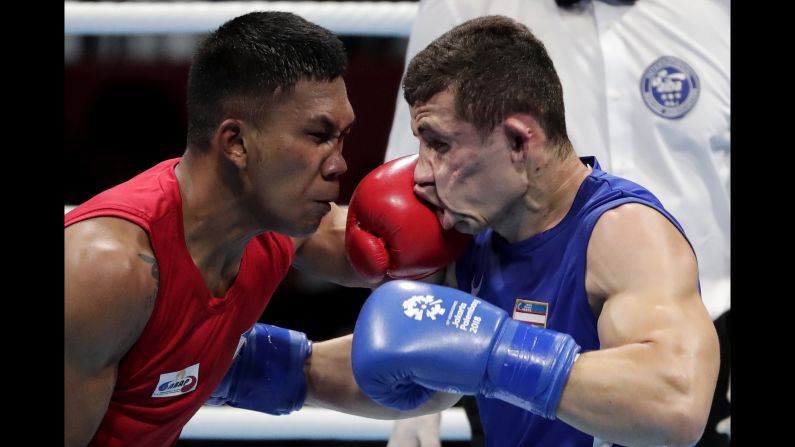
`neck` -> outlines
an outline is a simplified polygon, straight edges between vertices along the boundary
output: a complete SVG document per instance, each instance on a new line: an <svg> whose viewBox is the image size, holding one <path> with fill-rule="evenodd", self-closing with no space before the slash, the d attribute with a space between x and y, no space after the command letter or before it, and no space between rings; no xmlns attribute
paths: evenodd
<svg viewBox="0 0 795 447"><path fill-rule="evenodd" d="M582 163L574 151L570 151L563 159L544 150L540 158L529 162L527 176L528 184L526 193L512 206L508 207L504 214L504 224L495 226L496 232L511 243L524 240L552 228L562 220L570 209L581 184L592 170Z"/></svg>
<svg viewBox="0 0 795 447"><path fill-rule="evenodd" d="M266 230L256 224L256 220L245 203L245 197L240 188L235 187L236 175L216 160L212 154L193 154L189 149L175 169L182 199L182 207L185 242L192 258L200 270L226 270L230 264L237 265L248 242L255 236Z"/></svg>

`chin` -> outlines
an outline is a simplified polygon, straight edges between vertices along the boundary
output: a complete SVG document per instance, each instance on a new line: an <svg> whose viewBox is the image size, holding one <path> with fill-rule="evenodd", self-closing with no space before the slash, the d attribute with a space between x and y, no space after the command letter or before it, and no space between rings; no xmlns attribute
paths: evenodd
<svg viewBox="0 0 795 447"><path fill-rule="evenodd" d="M464 220L462 221L456 222L453 228L457 231L464 234L475 235L482 231L486 227L478 222L472 222Z"/></svg>
<svg viewBox="0 0 795 447"><path fill-rule="evenodd" d="M298 220L286 219L282 219L278 224L270 227L270 230L289 237L299 238L308 236L314 233L317 229L320 223L319 219L313 222L308 219Z"/></svg>
<svg viewBox="0 0 795 447"><path fill-rule="evenodd" d="M327 204L326 207L314 207L310 210L306 210L304 213L282 221L281 229L277 232L292 237L304 237L309 236L315 233L319 227L324 217L328 214L330 208Z"/></svg>
<svg viewBox="0 0 795 447"><path fill-rule="evenodd" d="M454 229L460 233L466 234L473 235L477 234L480 231L476 229L465 223L458 223L452 228Z"/></svg>
<svg viewBox="0 0 795 447"><path fill-rule="evenodd" d="M291 237L295 237L297 238L310 236L316 232L319 226L319 222L313 224L309 224L293 225L283 231L278 232Z"/></svg>
<svg viewBox="0 0 795 447"><path fill-rule="evenodd" d="M308 236L314 234L318 229L320 225L322 220L326 213L323 214L305 218L303 221L295 226L297 232L300 233L299 236Z"/></svg>

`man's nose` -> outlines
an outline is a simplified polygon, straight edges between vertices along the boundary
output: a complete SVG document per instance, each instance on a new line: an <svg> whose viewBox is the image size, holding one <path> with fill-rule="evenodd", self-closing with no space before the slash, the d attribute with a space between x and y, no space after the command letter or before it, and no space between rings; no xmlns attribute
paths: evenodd
<svg viewBox="0 0 795 447"><path fill-rule="evenodd" d="M441 205L437 195L432 165L428 160L426 151L420 150L420 152L414 172L414 192L421 198L438 207Z"/></svg>
<svg viewBox="0 0 795 447"><path fill-rule="evenodd" d="M434 177L431 162L428 157L428 151L421 148L419 152L416 166L414 172L414 183L417 185L425 185L434 183Z"/></svg>
<svg viewBox="0 0 795 447"><path fill-rule="evenodd" d="M335 180L347 171L347 164L341 150L335 152L325 160L321 168L321 174L325 180Z"/></svg>

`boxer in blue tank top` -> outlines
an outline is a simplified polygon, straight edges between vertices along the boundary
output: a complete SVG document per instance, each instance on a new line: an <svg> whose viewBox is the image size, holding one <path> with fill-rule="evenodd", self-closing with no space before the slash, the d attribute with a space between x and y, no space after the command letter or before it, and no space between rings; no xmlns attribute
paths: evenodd
<svg viewBox="0 0 795 447"><path fill-rule="evenodd" d="M596 318L589 303L585 287L586 252L590 235L597 220L606 211L627 203L640 203L659 211L684 235L680 225L650 192L635 183L603 172L594 157L582 157L582 161L594 169L582 183L567 214L554 228L512 245L491 229L486 229L477 235L472 246L456 263L456 277L459 288L498 306L518 320L571 335L584 352L599 349ZM538 445L543 446L594 446L594 437L582 432L559 420L549 420L499 400L485 398L481 395L477 399L488 446Z"/></svg>
<svg viewBox="0 0 795 447"><path fill-rule="evenodd" d="M486 16L467 21L442 35L410 61L404 83L405 97L411 108L412 128L420 143L412 190L435 208L442 227L473 235L474 243L460 259L428 282L441 281L457 289L412 281L393 281L380 286L362 307L353 336L352 365L357 384L367 396L384 406L404 410L414 409L441 392L476 395L488 447L520 446L691 445L698 441L706 424L719 368L719 348L715 329L700 296L697 260L680 224L645 187L601 171L595 159L580 159L568 138L560 82L542 43L523 25L503 16Z"/></svg>

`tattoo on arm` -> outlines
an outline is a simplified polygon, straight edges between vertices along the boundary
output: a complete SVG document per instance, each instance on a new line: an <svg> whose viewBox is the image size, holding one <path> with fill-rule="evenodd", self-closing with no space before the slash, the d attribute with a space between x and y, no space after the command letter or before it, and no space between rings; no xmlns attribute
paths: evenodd
<svg viewBox="0 0 795 447"><path fill-rule="evenodd" d="M151 309L154 305L155 301L159 288L159 270L157 262L155 258L151 256L145 254L139 253L138 255L143 261L152 265L151 270L151 274L155 281L155 288L151 295L147 298L146 307L147 309Z"/></svg>

